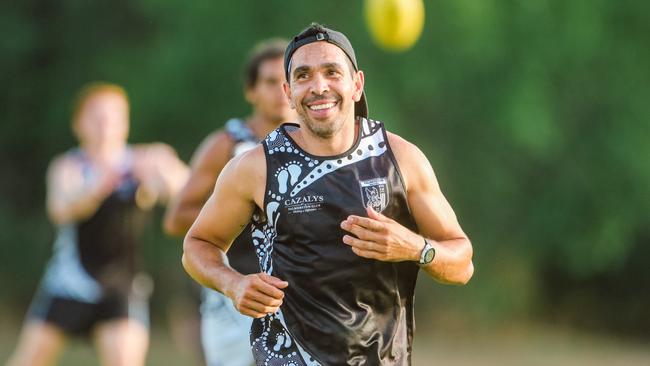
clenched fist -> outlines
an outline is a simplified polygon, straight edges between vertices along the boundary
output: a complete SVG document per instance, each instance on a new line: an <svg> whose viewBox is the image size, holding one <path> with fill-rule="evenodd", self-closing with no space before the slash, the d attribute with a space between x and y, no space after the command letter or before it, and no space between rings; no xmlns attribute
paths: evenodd
<svg viewBox="0 0 650 366"><path fill-rule="evenodd" d="M264 273L257 273L244 276L244 279L237 283L232 291L231 298L236 309L241 313L250 317L259 318L266 316L267 314L276 312L282 304L284 293L282 290L288 286L288 282L279 279Z"/></svg>

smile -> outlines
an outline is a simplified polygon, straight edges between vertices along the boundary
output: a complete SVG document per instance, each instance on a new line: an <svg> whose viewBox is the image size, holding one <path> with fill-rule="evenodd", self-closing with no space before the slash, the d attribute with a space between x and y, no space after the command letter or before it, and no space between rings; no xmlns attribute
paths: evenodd
<svg viewBox="0 0 650 366"><path fill-rule="evenodd" d="M329 103L319 104L308 106L308 108L315 111L333 108L337 103L335 102L331 102Z"/></svg>

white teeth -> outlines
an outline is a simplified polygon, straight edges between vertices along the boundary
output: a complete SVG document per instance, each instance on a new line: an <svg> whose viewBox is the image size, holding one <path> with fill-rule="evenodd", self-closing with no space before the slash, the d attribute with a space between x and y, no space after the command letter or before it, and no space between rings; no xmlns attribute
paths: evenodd
<svg viewBox="0 0 650 366"><path fill-rule="evenodd" d="M319 110L326 109L334 107L335 103L328 103L324 104L321 104L308 107L312 110Z"/></svg>

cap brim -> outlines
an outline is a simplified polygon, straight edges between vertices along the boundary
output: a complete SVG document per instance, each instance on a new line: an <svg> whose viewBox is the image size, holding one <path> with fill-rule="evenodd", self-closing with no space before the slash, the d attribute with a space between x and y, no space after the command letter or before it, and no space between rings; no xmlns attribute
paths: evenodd
<svg viewBox="0 0 650 366"><path fill-rule="evenodd" d="M364 118L368 118L368 108L366 99L365 94L363 91L361 97L359 101L355 102L355 116L359 116Z"/></svg>

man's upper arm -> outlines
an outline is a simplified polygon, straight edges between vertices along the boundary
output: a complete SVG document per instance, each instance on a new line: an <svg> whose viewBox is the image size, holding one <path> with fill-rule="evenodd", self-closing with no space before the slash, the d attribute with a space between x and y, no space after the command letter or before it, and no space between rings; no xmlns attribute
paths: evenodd
<svg viewBox="0 0 650 366"><path fill-rule="evenodd" d="M234 239L249 222L257 204L256 197L263 195L265 180L265 162L263 158L264 153L260 146L250 151L232 159L226 165L219 176L213 191L187 235L192 238L210 242L226 251Z"/></svg>
<svg viewBox="0 0 650 366"><path fill-rule="evenodd" d="M82 189L83 183L83 179L81 172L72 160L64 155L55 158L50 164L48 168L46 181L47 187L47 192L46 203L48 215L53 222L59 224L63 223L71 219L65 215L66 206L72 196L77 194Z"/></svg>
<svg viewBox="0 0 650 366"><path fill-rule="evenodd" d="M170 204L165 219L166 231L179 234L184 233L188 230L194 220L196 215L208 198L214 187L216 179L230 158L230 153L233 143L226 133L221 132L210 135L203 141L191 159L189 179Z"/></svg>
<svg viewBox="0 0 650 366"><path fill-rule="evenodd" d="M217 177L230 159L233 143L227 133L223 132L218 132L207 137L201 144L193 156L190 163L191 169L191 175L187 185L192 188L192 192L197 192L201 197L201 205L210 194L214 186Z"/></svg>
<svg viewBox="0 0 650 366"><path fill-rule="evenodd" d="M432 167L425 155L414 145L393 134L389 134L389 141L395 155L406 185L407 198L413 217L416 222L420 234L437 241L462 238L467 238L457 220L455 213L441 191Z"/></svg>

